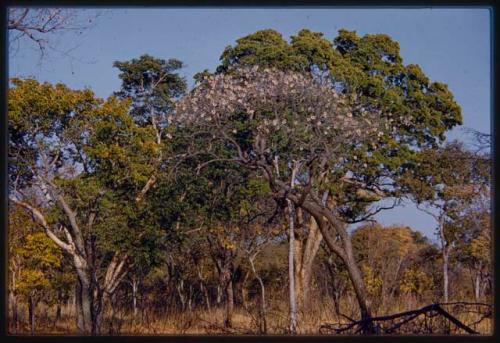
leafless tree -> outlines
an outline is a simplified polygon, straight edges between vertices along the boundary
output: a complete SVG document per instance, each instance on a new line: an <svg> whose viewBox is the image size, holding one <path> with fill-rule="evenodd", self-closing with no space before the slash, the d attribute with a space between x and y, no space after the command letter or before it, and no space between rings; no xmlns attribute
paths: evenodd
<svg viewBox="0 0 500 343"><path fill-rule="evenodd" d="M78 35L91 28L95 25L97 18L101 16L102 12L91 11L82 9L70 8L25 8L15 7L8 9L8 22L7 26L9 34L9 47L11 53L15 53L19 49L21 42L26 41L30 42L38 48L41 58L43 58L48 50L60 52L67 56L74 47L64 51L59 51L57 47L56 35L68 32Z"/></svg>

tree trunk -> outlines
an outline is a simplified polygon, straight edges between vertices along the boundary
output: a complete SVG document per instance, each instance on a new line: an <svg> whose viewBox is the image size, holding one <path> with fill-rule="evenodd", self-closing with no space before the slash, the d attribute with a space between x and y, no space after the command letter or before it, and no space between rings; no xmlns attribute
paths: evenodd
<svg viewBox="0 0 500 343"><path fill-rule="evenodd" d="M212 311L211 310L210 296L207 287L203 284L205 283L201 282L202 290L204 295L206 307L208 312Z"/></svg>
<svg viewBox="0 0 500 343"><path fill-rule="evenodd" d="M361 314L361 319L367 319L371 317L370 308L369 310L367 294L362 274L356 262L354 257L350 240L344 243L345 246L346 258L344 262L348 270L348 273L352 282L354 290L356 294L357 299Z"/></svg>
<svg viewBox="0 0 500 343"><path fill-rule="evenodd" d="M342 223L328 210L315 203L308 202L304 202L300 205L315 218L322 235L330 251L338 255L343 261L347 267L349 276L353 285L359 306L362 320L371 318L371 314L369 309L367 295L362 274L356 263L353 253L351 239ZM330 226L335 229L335 234L340 238L341 246L333 234L329 230ZM369 332L372 328L370 323L369 326L363 329L364 332Z"/></svg>
<svg viewBox="0 0 500 343"><path fill-rule="evenodd" d="M138 283L134 276L134 278L132 280L132 297L133 313L133 317L136 318L137 316L137 299Z"/></svg>
<svg viewBox="0 0 500 343"><path fill-rule="evenodd" d="M450 250L445 236L444 227L444 215L440 215L437 219L439 224L438 228L441 246L441 250L443 261L442 267L443 275L443 294L444 302L449 302L449 292L448 294L449 286L448 270L449 268L449 254Z"/></svg>
<svg viewBox="0 0 500 343"><path fill-rule="evenodd" d="M13 291L9 291L9 300L10 306L12 313L12 333L15 334L17 333L18 323L18 303L17 298Z"/></svg>
<svg viewBox="0 0 500 343"><path fill-rule="evenodd" d="M29 296L28 303L29 321L30 325L30 331L32 336L36 335L35 334L35 303L33 295L30 294Z"/></svg>
<svg viewBox="0 0 500 343"><path fill-rule="evenodd" d="M220 285L217 285L217 291L216 302L218 306L221 303L222 299L222 289Z"/></svg>
<svg viewBox="0 0 500 343"><path fill-rule="evenodd" d="M60 290L58 290L57 292L57 296L56 313L56 321L60 321L61 319L61 304L63 300L62 298L62 294Z"/></svg>
<svg viewBox="0 0 500 343"><path fill-rule="evenodd" d="M294 256L295 245L294 238L294 231L295 215L294 206L290 200L287 200L288 204L289 216L289 254L288 258L289 266L289 314L290 318L289 329L290 334L295 334L297 328L296 307L295 284Z"/></svg>
<svg viewBox="0 0 500 343"><path fill-rule="evenodd" d="M449 292L448 294L449 288L449 256L448 252L446 248L444 248L443 251L443 267L442 265L443 271L443 288L444 302L448 302L449 300Z"/></svg>
<svg viewBox="0 0 500 343"><path fill-rule="evenodd" d="M9 307L12 312L12 322L11 329L13 334L17 334L18 324L18 301L16 293L16 271L20 272L19 268L16 269L17 265L16 263L13 269L9 268L10 276L9 299Z"/></svg>
<svg viewBox="0 0 500 343"><path fill-rule="evenodd" d="M263 334L267 334L267 318L266 320L267 313L266 304L265 287L262 279L258 274L256 271L255 266L253 261L253 257L249 257L250 264L254 275L257 280L258 280L260 287L260 316L261 320L260 321L260 333Z"/></svg>
<svg viewBox="0 0 500 343"><path fill-rule="evenodd" d="M59 301L57 302L56 313L56 321L60 321L62 316L61 313L61 302Z"/></svg>
<svg viewBox="0 0 500 343"><path fill-rule="evenodd" d="M93 319L91 307L92 307L93 299L92 299L90 283L86 279L82 280L80 277L78 281L78 286L76 290L76 301L77 323L77 330L79 334L84 335L89 335L93 333Z"/></svg>
<svg viewBox="0 0 500 343"><path fill-rule="evenodd" d="M232 276L226 284L226 291L225 289L226 297L226 313L225 317L224 326L228 328L232 327L232 317L234 306L234 296L233 289Z"/></svg>
<svg viewBox="0 0 500 343"><path fill-rule="evenodd" d="M248 310L248 290L245 284L242 284L241 294L242 298L242 304L245 310Z"/></svg>
<svg viewBox="0 0 500 343"><path fill-rule="evenodd" d="M207 310L208 311L210 312L211 308L210 301L210 299L207 287L206 287L204 282L203 275L201 268L198 265L197 272L199 281L200 289L204 297Z"/></svg>
<svg viewBox="0 0 500 343"><path fill-rule="evenodd" d="M312 272L315 258L318 252L322 240L322 236L315 219L311 216L309 220L308 229L308 235L305 245L300 242L296 241L294 257L295 257L295 290L297 302L297 308L302 311L306 311L310 309L311 303L311 298L310 293L312 285Z"/></svg>
<svg viewBox="0 0 500 343"><path fill-rule="evenodd" d="M475 301L478 302L479 302L480 296L480 273L478 272L476 272L475 279L474 291L475 295Z"/></svg>
<svg viewBox="0 0 500 343"><path fill-rule="evenodd" d="M190 313L192 310L193 291L193 286L191 283L189 287L188 304L188 309Z"/></svg>
<svg viewBox="0 0 500 343"><path fill-rule="evenodd" d="M241 290L242 304L246 311L247 309L248 311L248 290L246 286L246 283L248 279L249 273L249 271L248 270L245 274L241 283Z"/></svg>
<svg viewBox="0 0 500 343"><path fill-rule="evenodd" d="M183 312L185 311L186 301L186 297L184 293L184 281L182 278L178 283L176 288L181 302L181 311Z"/></svg>

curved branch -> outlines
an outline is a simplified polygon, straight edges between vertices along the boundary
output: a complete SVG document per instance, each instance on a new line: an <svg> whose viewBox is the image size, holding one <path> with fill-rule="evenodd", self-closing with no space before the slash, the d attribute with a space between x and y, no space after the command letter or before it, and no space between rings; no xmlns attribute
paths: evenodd
<svg viewBox="0 0 500 343"><path fill-rule="evenodd" d="M45 217L39 210L27 203L16 199L12 197L8 199L17 205L20 206L29 211L36 220L40 226L42 226L46 233L49 238L58 246L65 251L71 254L74 254L74 247L70 244L63 242L50 228Z"/></svg>

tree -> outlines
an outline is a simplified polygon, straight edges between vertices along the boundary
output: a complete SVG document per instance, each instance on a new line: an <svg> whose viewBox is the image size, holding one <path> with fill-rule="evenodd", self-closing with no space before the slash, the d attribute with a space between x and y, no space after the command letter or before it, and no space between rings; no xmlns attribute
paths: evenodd
<svg viewBox="0 0 500 343"><path fill-rule="evenodd" d="M352 233L353 246L355 247L357 258L360 264L365 270L364 276L370 292L369 292L375 304L374 308L379 308L388 302L390 298L395 296L399 290L401 281L404 279L405 285L414 285L419 288L415 291L420 294L423 289L423 285L418 286L420 279L424 278L426 274L421 270L412 270L414 261L420 251L428 246L423 238L419 240L419 232L414 232L408 227L390 226L392 227L383 227L378 224L367 224L359 227ZM418 279L414 284L415 278L411 279L410 274Z"/></svg>
<svg viewBox="0 0 500 343"><path fill-rule="evenodd" d="M420 156L420 160L416 160L406 173L406 187L414 200L419 206L426 203L427 207L419 207L437 221L437 231L441 247L443 276L443 298L446 303L449 298L449 273L450 255L459 242L464 233L457 224L467 211L467 208L480 198L488 188L489 180L489 165L488 161L478 157L473 153L464 149L461 143L452 142L437 150L425 149Z"/></svg>
<svg viewBox="0 0 500 343"><path fill-rule="evenodd" d="M380 137L381 130L368 112L359 113L360 119L353 119L352 107L345 106L341 96L326 84L321 84L308 76L254 68L240 71L239 78L228 75L218 75L207 80L202 87L195 89L189 97L180 102L178 112L182 125L192 125L199 136L203 135L208 142L220 140L227 142L234 150L233 155L227 158L215 158L208 162L221 161L230 161L261 171L268 182L276 199L281 200L285 197L313 216L319 223L323 236L327 235L330 248L344 258L350 269L360 299L363 315L368 311L365 305L365 296L360 273L355 264L349 237L345 228L333 213L326 209L323 201L317 199L318 186L320 193L325 193L325 177L340 178L337 173L330 174L327 165L334 165L345 148L345 142L355 145L369 136ZM302 194L290 192L291 161L296 161L294 166ZM341 237L346 249L338 244L335 238L327 229L330 224ZM333 151L337 154L335 161L331 161ZM213 151L205 151L209 155L214 155ZM210 147L209 142L204 145Z"/></svg>
<svg viewBox="0 0 500 343"><path fill-rule="evenodd" d="M345 178L344 183L355 181L353 185L379 185L385 192L384 197L399 196L397 178L404 168L404 164L418 154L420 147L429 146L435 148L437 143L444 139L444 133L461 122L461 112L452 95L445 84L438 82L432 82L427 78L418 65L404 65L399 52L399 45L388 36L383 34L370 34L360 37L354 31L340 30L338 35L331 43L321 33L303 29L288 42L275 30L262 30L238 39L235 46L227 46L221 57L221 64L217 69L217 73L231 73L235 67L249 67L256 66L277 68L285 71L306 72L330 79L335 89L347 95L346 100L361 104L367 112L378 111L393 131L378 138L378 142L367 141L360 143L356 153L359 163L353 171L353 177ZM381 198L381 194L373 194L361 188L340 186L349 189L347 199L352 205L342 209L342 200L337 207L350 217L357 217L354 221L362 221L375 212L385 209L383 206L367 212L366 200L376 201ZM317 252L316 244L306 244L305 240L316 242L323 238L312 229L298 241L299 246L305 247L305 251L297 251L296 256L303 256L303 261L312 261ZM310 273L311 263L299 263L304 269L304 276ZM358 207L353 205L356 201L361 202ZM354 218L349 218L347 222L352 222ZM335 193L338 199L343 197ZM307 281L304 290L308 290ZM353 194L361 195L360 199Z"/></svg>
<svg viewBox="0 0 500 343"><path fill-rule="evenodd" d="M137 229L132 236L129 230L129 222L133 222L135 213L129 200L138 194L131 194L132 190L140 189L149 176L140 173L142 166L152 159L152 149L147 140L154 137L151 132L136 125L128 114L128 103L112 97L105 101L95 98L90 90L74 91L62 85L41 84L34 80L13 79L9 95L9 149L10 201L22 207L32 215L48 236L71 258L78 280L77 313L77 327L82 334L98 333L102 316L102 309L108 296L112 294L124 277L135 244L141 245L144 233ZM44 201L38 207L26 201L25 190L30 188L37 189ZM99 269L100 262L107 266L104 272ZM127 154L137 156L131 160L127 159Z"/></svg>
<svg viewBox="0 0 500 343"><path fill-rule="evenodd" d="M56 273L56 268L60 267L62 258L62 252L57 247L53 241L42 232L37 232L26 236L22 246L18 248L18 252L22 259L24 267L21 272L17 285L17 291L27 299L29 310L29 319L31 331L31 335L35 334L35 315L37 304L43 299L48 302L50 294L51 287L54 287L54 277Z"/></svg>
<svg viewBox="0 0 500 343"><path fill-rule="evenodd" d="M119 76L122 81L121 90L115 94L122 99L131 99L130 114L136 123L142 127L149 127L155 135L156 153L157 155L153 162L153 167L158 169L163 160L166 145L165 140L170 135L167 131L169 123L172 119L174 101L183 95L186 89L186 81L181 77L175 71L183 67L182 62L175 59L163 60L147 55L143 55L139 58L124 62L115 61L114 66L120 70ZM156 174L152 173L135 200L140 201L148 191L156 182Z"/></svg>
<svg viewBox="0 0 500 343"><path fill-rule="evenodd" d="M11 329L13 334L17 333L19 322L19 296L20 296L18 284L21 277L21 272L23 271L25 262L20 250L23 245L27 235L35 231L36 225L30 217L18 206L11 206L9 209L9 228L8 233L9 251L8 249L9 257L9 280L8 284L9 300L9 308L12 312L12 327Z"/></svg>

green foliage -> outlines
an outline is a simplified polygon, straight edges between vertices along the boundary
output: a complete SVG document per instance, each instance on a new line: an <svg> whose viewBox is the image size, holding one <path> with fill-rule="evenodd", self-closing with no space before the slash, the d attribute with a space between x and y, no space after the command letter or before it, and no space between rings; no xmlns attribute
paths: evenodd
<svg viewBox="0 0 500 343"><path fill-rule="evenodd" d="M296 71L313 71L317 69L329 72L330 76L340 89L356 97L370 109L375 108L392 119L392 125L396 127L397 137L388 137L387 143L398 142L399 147L405 144L412 146L434 146L438 140L443 140L445 131L461 123L461 110L454 100L453 96L445 84L438 82L431 82L417 65L404 65L399 49L399 44L384 34L370 34L360 37L353 31L341 30L332 43L323 37L323 34L305 29L300 31L297 36L292 36L290 45L278 32L269 29L259 31L237 40L236 45L227 47L222 54L219 72L224 72L235 66L252 66L256 65ZM380 150L386 159L396 152L392 150Z"/></svg>
<svg viewBox="0 0 500 343"><path fill-rule="evenodd" d="M76 139L75 144L72 150L66 150L65 158L78 160L81 158L73 151L80 149L83 136L77 137L73 134L69 134L71 130L85 130L80 121L83 117L91 116L93 111L103 102L93 97L91 90L74 91L61 84L51 85L47 83L42 84L33 79L27 79L11 78L12 86L9 90L8 106L9 130L9 174L13 177L12 182L20 187L29 186L34 176L32 167L40 158L40 150L44 151L49 157L61 153L61 145L67 144L67 140ZM55 166L61 167L61 162Z"/></svg>
<svg viewBox="0 0 500 343"><path fill-rule="evenodd" d="M120 70L119 77L122 81L121 91L115 93L122 98L128 98L132 100L130 115L142 126L152 124L152 117L157 115L162 117L157 124L161 126L166 126L166 114L172 111L173 101L183 95L186 90L186 81L175 71L183 67L183 63L176 59L163 60L155 58L146 54L129 61L116 61L113 66Z"/></svg>
<svg viewBox="0 0 500 343"><path fill-rule="evenodd" d="M380 118L375 120L382 127L378 137L346 142L341 152L336 155L346 155L336 172L339 177L348 174L360 183L371 187L391 180L391 186L384 187L385 195L399 197L409 190L400 184L400 180L411 165L418 163L422 149L434 150L444 139L446 131L462 123L461 111L452 94L444 83L430 81L418 65L405 65L399 51L399 44L384 34L370 34L360 37L355 32L340 30L338 36L332 41L327 40L321 33L303 29L288 42L276 31L269 29L258 31L237 40L235 46L228 46L221 55L221 64L217 69L218 74L238 74L242 68L257 66L261 68L270 67L285 71L310 72L317 79L328 79L336 90L345 94L348 104L359 109L351 113L354 119L360 121L365 113L376 113ZM280 147L271 150L269 154L282 156L283 164L297 158L284 154L283 150L297 147L296 155L312 156L317 152L303 143L309 140L307 124L299 120L297 125L291 125L298 120L289 109L275 108L269 110L269 122L274 120L272 112L279 113L278 123L285 122L285 130L274 130L268 139L281 143ZM350 220L362 217L368 205L380 198L372 195L360 197L356 188L336 182L334 178L330 178L331 193L338 195L337 203L342 204L341 213ZM251 142L262 120L256 118L246 109L241 113L234 113L234 118L241 118L245 125L238 127L235 123L236 141L244 149ZM220 96L230 102L231 97ZM271 87L267 93L274 94Z"/></svg>
<svg viewBox="0 0 500 343"><path fill-rule="evenodd" d="M151 127L139 127L132 119L128 111L128 101L120 101L114 98L110 98L109 103L96 113L93 131L85 148L85 152L91 159L91 166L94 172L108 188L120 189L133 197L141 189L155 169L151 162L157 157L161 148L155 143L155 134Z"/></svg>
<svg viewBox="0 0 500 343"><path fill-rule="evenodd" d="M22 257L24 267L21 271L19 279L17 283L17 291L22 295L26 297L30 295L39 295L44 292L47 293L57 286L54 277L56 275L57 269L61 267L62 253L60 249L42 232L37 232L26 236L23 245L17 249L17 253Z"/></svg>

